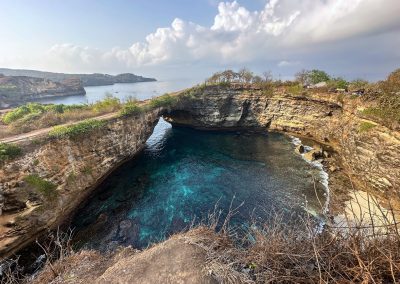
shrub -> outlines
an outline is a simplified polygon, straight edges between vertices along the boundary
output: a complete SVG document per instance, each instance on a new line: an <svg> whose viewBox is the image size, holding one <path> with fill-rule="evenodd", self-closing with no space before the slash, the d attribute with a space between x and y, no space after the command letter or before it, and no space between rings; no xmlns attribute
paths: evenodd
<svg viewBox="0 0 400 284"><path fill-rule="evenodd" d="M349 86L350 90L355 91L368 88L370 83L368 81L361 79L356 79L349 83Z"/></svg>
<svg viewBox="0 0 400 284"><path fill-rule="evenodd" d="M324 71L315 69L309 72L309 79L311 84L316 84L321 82L325 82L330 80L330 76Z"/></svg>
<svg viewBox="0 0 400 284"><path fill-rule="evenodd" d="M376 120L380 122L386 126L391 127L395 124L400 124L400 109L399 109L395 107L386 106L381 106L375 107L371 107L364 109L361 113L361 114L371 119Z"/></svg>
<svg viewBox="0 0 400 284"><path fill-rule="evenodd" d="M377 124L375 124L368 122L361 122L359 126L359 130L358 128L359 133L367 132L368 131L377 126L375 125Z"/></svg>
<svg viewBox="0 0 400 284"><path fill-rule="evenodd" d="M44 195L46 198L51 199L55 198L57 196L56 185L51 182L46 180L42 178L36 174L32 174L25 177L24 180L27 184L31 186Z"/></svg>
<svg viewBox="0 0 400 284"><path fill-rule="evenodd" d="M121 103L119 99L114 97L110 94L107 94L105 98L104 99L93 104L91 107L92 110L99 113L106 112L110 112L118 110L121 106Z"/></svg>
<svg viewBox="0 0 400 284"><path fill-rule="evenodd" d="M22 152L21 148L15 145L3 143L0 143L0 162L3 162L7 160L12 159L20 155Z"/></svg>
<svg viewBox="0 0 400 284"><path fill-rule="evenodd" d="M293 95L302 95L304 92L304 88L299 84L295 84L297 85L289 86L287 88L287 92Z"/></svg>
<svg viewBox="0 0 400 284"><path fill-rule="evenodd" d="M329 88L340 89L347 89L349 84L346 80L340 77L339 77L328 81L328 86Z"/></svg>
<svg viewBox="0 0 400 284"><path fill-rule="evenodd" d="M93 172L93 170L91 166L87 165L88 166L83 167L81 171L83 174L87 175L91 175Z"/></svg>
<svg viewBox="0 0 400 284"><path fill-rule="evenodd" d="M130 100L122 106L122 108L120 112L120 115L123 116L136 115L144 111L143 110L140 106L139 106L137 102L133 100Z"/></svg>
<svg viewBox="0 0 400 284"><path fill-rule="evenodd" d="M24 122L32 121L40 117L46 113L52 112L56 114L62 114L66 112L77 110L87 109L89 107L86 105L65 105L61 104L55 105L53 104L45 105L37 103L30 103L19 107L6 113L3 117L3 123L10 124L17 121L21 121L21 123L26 123Z"/></svg>
<svg viewBox="0 0 400 284"><path fill-rule="evenodd" d="M9 124L25 116L25 115L30 113L30 111L28 107L26 106L21 106L5 114L2 119L5 124Z"/></svg>
<svg viewBox="0 0 400 284"><path fill-rule="evenodd" d="M159 97L153 98L150 102L150 106L153 108L163 107L167 107L171 106L177 102L177 97L172 96L168 94L166 94L164 95Z"/></svg>
<svg viewBox="0 0 400 284"><path fill-rule="evenodd" d="M49 132L49 136L55 138L69 137L73 137L82 134L89 132L94 129L96 129L102 127L106 124L106 122L101 120L88 119L76 124L71 125L67 126L56 126Z"/></svg>
<svg viewBox="0 0 400 284"><path fill-rule="evenodd" d="M400 92L400 68L394 71L390 74L389 75L386 80L380 83L382 89L387 93L393 93Z"/></svg>

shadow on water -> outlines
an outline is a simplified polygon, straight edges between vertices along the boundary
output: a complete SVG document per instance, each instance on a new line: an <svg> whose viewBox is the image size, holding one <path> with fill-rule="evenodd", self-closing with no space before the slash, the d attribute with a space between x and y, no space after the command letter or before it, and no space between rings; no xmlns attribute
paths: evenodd
<svg viewBox="0 0 400 284"><path fill-rule="evenodd" d="M253 220L259 221L268 219L269 213L276 209L291 214L302 214L306 205L309 212L321 212L321 205L316 197L314 187L314 179L318 179L318 170L293 153L294 147L289 138L281 134L271 133L267 135L253 134L249 135L229 132L205 132L182 128L173 128L161 118L144 150L134 159L124 164L116 170L101 184L96 193L84 207L75 215L72 226L76 228L76 241L82 246L103 250L111 249L119 245L131 245L137 248L141 248L188 227L193 221L197 222L206 218L208 214L214 210L216 202L223 215L228 211L231 201L235 207L243 202L232 222L236 225L245 227ZM317 193L320 200L325 201L323 185L317 184Z"/></svg>

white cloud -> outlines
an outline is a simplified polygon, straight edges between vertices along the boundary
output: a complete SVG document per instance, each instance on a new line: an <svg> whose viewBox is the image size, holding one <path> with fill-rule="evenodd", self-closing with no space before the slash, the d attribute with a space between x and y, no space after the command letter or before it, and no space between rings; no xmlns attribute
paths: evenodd
<svg viewBox="0 0 400 284"><path fill-rule="evenodd" d="M279 62L278 62L277 66L280 67L286 67L299 65L301 63L298 61L289 61L283 60Z"/></svg>
<svg viewBox="0 0 400 284"><path fill-rule="evenodd" d="M112 65L114 69L186 64L192 62L210 62L210 64L249 64L262 61L276 61L285 57L277 66L291 66L299 64L300 56L312 56L313 51L317 53L324 48L330 48L331 43L344 43L349 39L356 39L384 33L400 27L400 18L397 14L400 10L400 0L394 0L270 0L261 11L250 11L236 2L221 2L218 6L218 13L215 17L214 22L209 28L177 18L173 21L169 27L160 28L147 36L144 42L133 43L129 48L122 48L116 47L107 51L102 51L95 48L76 46L72 44L57 44L50 49L47 55L48 64L53 66L57 64L65 69L106 70Z"/></svg>

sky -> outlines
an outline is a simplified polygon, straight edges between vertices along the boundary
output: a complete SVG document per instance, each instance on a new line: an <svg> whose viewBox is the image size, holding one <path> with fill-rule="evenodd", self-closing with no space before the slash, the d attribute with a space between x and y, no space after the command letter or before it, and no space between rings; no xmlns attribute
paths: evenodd
<svg viewBox="0 0 400 284"><path fill-rule="evenodd" d="M290 79L300 69L322 69L335 76L341 76L348 79L363 78L371 80L384 79L387 74L400 66L400 0L242 0L222 2L214 0L61 0L0 0L0 67L30 69L74 73L90 73L97 72L114 74L128 72L154 77L163 80L193 78L203 79L214 72L228 68L237 69L245 66L258 73L270 70L276 79Z"/></svg>

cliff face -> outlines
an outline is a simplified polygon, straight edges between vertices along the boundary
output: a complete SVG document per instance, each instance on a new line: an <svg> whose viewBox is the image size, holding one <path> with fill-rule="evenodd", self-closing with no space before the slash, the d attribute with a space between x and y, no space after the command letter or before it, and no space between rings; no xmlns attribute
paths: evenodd
<svg viewBox="0 0 400 284"><path fill-rule="evenodd" d="M4 256L24 246L48 228L53 228L70 216L77 207L100 181L117 166L127 159L132 157L142 149L146 141L151 134L160 114L160 109L154 109L138 116L109 119L105 126L77 137L57 139L52 139L47 137L25 142L20 145L23 149L24 155L0 167L0 206L1 210L0 221L0 256Z"/></svg>
<svg viewBox="0 0 400 284"><path fill-rule="evenodd" d="M67 79L61 82L56 82L45 79L21 76L11 77L0 75L0 108L4 108L17 105L29 101L46 97L77 95L83 95L86 93L80 81L76 79Z"/></svg>
<svg viewBox="0 0 400 284"><path fill-rule="evenodd" d="M96 185L119 164L135 155L141 149L153 130L158 118L162 115L173 124L205 129L253 129L261 131L280 131L305 136L329 145L338 153L342 164L347 173L353 176L358 185L382 194L389 193L399 198L400 178L400 134L377 123L365 120L357 115L357 106L347 99L344 103L337 103L337 95L319 94L304 96L293 96L282 93L271 96L264 95L262 91L254 89L222 89L211 87L202 90L201 94L181 96L176 104L167 111L162 109L151 110L138 116L113 118L108 120L105 126L75 138L51 139L46 136L30 141L20 143L24 154L0 167L0 248L0 256L4 256L24 246L48 228L53 228L70 216L80 203L85 200ZM374 126L362 131L360 127L364 122Z"/></svg>
<svg viewBox="0 0 400 284"><path fill-rule="evenodd" d="M366 121L357 115L357 108L350 103L340 103L336 102L337 95L321 94L305 96L294 96L282 94L271 96L265 96L260 90L220 89L216 87L210 87L205 89L201 95L183 98L176 108L167 115L167 120L173 124L205 129L220 129L251 128L263 131L282 131L312 138L322 143L331 145L339 154L343 165L349 174L354 176L360 187L372 189L381 194L389 192L399 197L400 179L400 135L398 131L391 130L374 122ZM367 131L360 131L360 126L363 122L375 125Z"/></svg>

